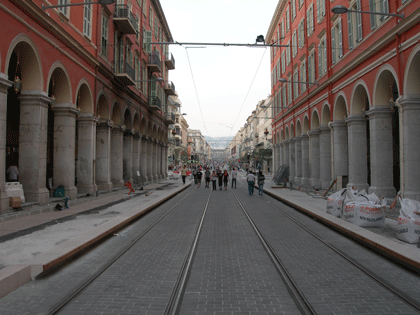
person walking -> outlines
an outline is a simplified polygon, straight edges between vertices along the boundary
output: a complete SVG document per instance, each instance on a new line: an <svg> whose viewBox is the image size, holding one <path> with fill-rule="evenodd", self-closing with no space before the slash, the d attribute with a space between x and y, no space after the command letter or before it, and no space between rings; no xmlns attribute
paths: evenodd
<svg viewBox="0 0 420 315"><path fill-rule="evenodd" d="M200 188L201 186L201 182L203 174L201 170L201 167L197 172L197 188Z"/></svg>
<svg viewBox="0 0 420 315"><path fill-rule="evenodd" d="M185 164L181 171L181 175L183 183L184 185L185 183L185 181L187 173L186 165Z"/></svg>
<svg viewBox="0 0 420 315"><path fill-rule="evenodd" d="M210 181L211 175L211 173L210 171L207 166L204 175L205 173L205 188L209 188Z"/></svg>
<svg viewBox="0 0 420 315"><path fill-rule="evenodd" d="M261 195L263 195L263 189L265 178L265 177L262 172L261 169L258 174L258 180L259 190L258 194Z"/></svg>
<svg viewBox="0 0 420 315"><path fill-rule="evenodd" d="M218 178L217 173L216 175L216 171L213 171L212 175L211 176L212 186L212 190L217 190L216 183L216 182Z"/></svg>
<svg viewBox="0 0 420 315"><path fill-rule="evenodd" d="M223 177L224 189L227 190L228 181L229 179L229 175L226 169L223 174Z"/></svg>
<svg viewBox="0 0 420 315"><path fill-rule="evenodd" d="M192 172L192 174L194 178L194 183L197 184L197 168L195 165L194 168Z"/></svg>
<svg viewBox="0 0 420 315"><path fill-rule="evenodd" d="M247 174L247 179L248 185L249 195L253 195L254 190L255 176L251 171Z"/></svg>
<svg viewBox="0 0 420 315"><path fill-rule="evenodd" d="M223 177L223 173L220 169L217 174L218 176L218 181L219 189L222 190Z"/></svg>
<svg viewBox="0 0 420 315"><path fill-rule="evenodd" d="M231 181L232 179L231 187L233 190L234 183L235 185L235 190L236 188L236 184L237 172L235 166L231 172Z"/></svg>

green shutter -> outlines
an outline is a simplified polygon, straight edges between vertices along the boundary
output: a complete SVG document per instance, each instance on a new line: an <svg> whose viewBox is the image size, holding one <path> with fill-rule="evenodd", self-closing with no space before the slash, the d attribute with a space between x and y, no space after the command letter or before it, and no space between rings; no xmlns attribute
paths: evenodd
<svg viewBox="0 0 420 315"><path fill-rule="evenodd" d="M336 50L337 52L335 45L336 45L335 41L335 27L332 27L331 32L331 43L332 59L332 64L335 64L336 62Z"/></svg>
<svg viewBox="0 0 420 315"><path fill-rule="evenodd" d="M146 43L145 45L145 49L146 53L150 53L149 54L152 52L152 48L150 43L152 42L152 31L146 31L145 38Z"/></svg>
<svg viewBox="0 0 420 315"><path fill-rule="evenodd" d="M349 49L353 48L353 33L352 16L352 12L348 12L347 14L348 20L348 32L349 38L348 36L349 44Z"/></svg>

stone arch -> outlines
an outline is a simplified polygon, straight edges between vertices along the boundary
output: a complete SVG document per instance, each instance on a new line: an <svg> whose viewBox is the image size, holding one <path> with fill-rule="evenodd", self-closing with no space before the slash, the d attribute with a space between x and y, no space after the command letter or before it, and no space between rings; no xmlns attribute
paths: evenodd
<svg viewBox="0 0 420 315"><path fill-rule="evenodd" d="M11 60L15 58L19 63L22 85L22 90L44 90L44 85L42 64L40 56L35 44L26 34L19 34L11 43L6 58L5 73L9 73L9 67L11 64ZM15 69L10 69L11 71L15 72Z"/></svg>
<svg viewBox="0 0 420 315"><path fill-rule="evenodd" d="M373 106L390 106L390 100L395 101L397 97L394 100L394 94L399 94L399 89L397 79L398 77L394 69L390 65L386 64L379 70L376 76L375 80L373 96Z"/></svg>
<svg viewBox="0 0 420 315"><path fill-rule="evenodd" d="M347 118L347 104L345 95L343 92L339 92L336 98L334 107L333 112L333 120L336 121L341 121L345 119L346 116Z"/></svg>
<svg viewBox="0 0 420 315"><path fill-rule="evenodd" d="M296 133L295 133L297 137L301 136L302 134L302 127L300 119L297 119L296 126Z"/></svg>
<svg viewBox="0 0 420 315"><path fill-rule="evenodd" d="M126 126L127 130L131 130L132 128L132 122L131 115L130 111L128 107L126 107L124 111L123 122L124 125Z"/></svg>
<svg viewBox="0 0 420 315"><path fill-rule="evenodd" d="M54 96L56 103L60 103L73 104L72 99L73 99L72 94L71 84L70 77L65 66L61 62L57 61L52 66L49 72L48 79L48 93L50 96Z"/></svg>
<svg viewBox="0 0 420 315"><path fill-rule="evenodd" d="M320 121L318 111L316 109L312 112L311 125L311 130L315 130L315 129L319 128L320 124Z"/></svg>
<svg viewBox="0 0 420 315"><path fill-rule="evenodd" d="M141 119L140 128L140 132L142 135L146 135L147 133L147 128L148 124L145 118L146 117L142 117Z"/></svg>
<svg viewBox="0 0 420 315"><path fill-rule="evenodd" d="M87 80L83 79L79 82L79 84L76 90L76 102L75 100L76 107L80 108L80 113L85 113L94 114L94 106L93 101L92 92L88 83Z"/></svg>
<svg viewBox="0 0 420 315"><path fill-rule="evenodd" d="M103 90L98 95L97 101L97 105L96 112L98 118L102 119L109 120L110 118L109 106L107 97Z"/></svg>
<svg viewBox="0 0 420 315"><path fill-rule="evenodd" d="M321 125L329 125L327 124L331 121L330 116L330 107L328 103L326 103L323 105L322 112L321 121Z"/></svg>
<svg viewBox="0 0 420 315"><path fill-rule="evenodd" d="M287 125L285 128L285 139L287 142L290 138L289 132L289 128Z"/></svg>
<svg viewBox="0 0 420 315"><path fill-rule="evenodd" d="M350 114L360 114L366 112L370 107L371 102L370 101L368 92L368 88L366 84L363 80L359 80L354 86L352 93L350 109Z"/></svg>
<svg viewBox="0 0 420 315"><path fill-rule="evenodd" d="M420 45L417 45L413 50L410 55L407 61L407 64L404 75L404 94L413 96L416 95L420 95Z"/></svg>
<svg viewBox="0 0 420 315"><path fill-rule="evenodd" d="M111 119L115 125L122 125L123 122L122 117L121 110L119 104L116 102L114 102L112 109Z"/></svg>
<svg viewBox="0 0 420 315"><path fill-rule="evenodd" d="M293 122L292 121L290 128L290 136L289 134L290 139L293 139L295 136L295 127Z"/></svg>
<svg viewBox="0 0 420 315"><path fill-rule="evenodd" d="M280 142L284 141L285 139L284 133L284 129L282 128L280 131Z"/></svg>
<svg viewBox="0 0 420 315"><path fill-rule="evenodd" d="M133 131L136 132L140 132L140 115L136 112L134 113L133 124Z"/></svg>

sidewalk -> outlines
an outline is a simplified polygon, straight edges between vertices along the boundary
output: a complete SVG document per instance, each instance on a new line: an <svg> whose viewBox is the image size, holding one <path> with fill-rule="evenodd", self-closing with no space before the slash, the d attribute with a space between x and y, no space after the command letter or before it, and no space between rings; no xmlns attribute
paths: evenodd
<svg viewBox="0 0 420 315"><path fill-rule="evenodd" d="M271 176L266 176L264 188L264 192L287 204L330 227L366 246L380 253L418 273L420 272L420 248L415 244L406 243L397 239L396 234L396 227L399 210L389 210L389 206L387 206L387 217L385 221L387 227L383 228L363 228L326 213L327 200L323 198L321 194L318 196L312 196L304 192L297 190L291 190L288 188L281 188L274 183Z"/></svg>
<svg viewBox="0 0 420 315"><path fill-rule="evenodd" d="M184 186L181 180L163 180L157 183L143 186L143 190L137 190L128 196L128 189L119 190L95 197L87 197L69 204L69 208L61 211L54 211L57 200L48 205L33 207L11 213L0 215L0 298L27 282L52 268L56 267L96 243L120 230L132 221L146 212L164 202L180 192L190 186L189 180Z"/></svg>

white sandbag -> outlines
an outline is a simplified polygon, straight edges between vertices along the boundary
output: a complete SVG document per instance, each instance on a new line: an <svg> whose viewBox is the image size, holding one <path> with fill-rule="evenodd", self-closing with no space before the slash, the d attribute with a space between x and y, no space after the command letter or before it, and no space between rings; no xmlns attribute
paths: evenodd
<svg viewBox="0 0 420 315"><path fill-rule="evenodd" d="M337 217L341 216L343 200L344 200L346 191L347 189L344 188L339 191L336 192L327 198L327 207L326 212L333 215Z"/></svg>
<svg viewBox="0 0 420 315"><path fill-rule="evenodd" d="M356 209L358 202L356 201L349 201L351 202L346 202L343 208L342 215L341 213L341 218L346 221L355 224L356 222L357 214Z"/></svg>
<svg viewBox="0 0 420 315"><path fill-rule="evenodd" d="M358 202L355 210L357 215L356 224L362 227L385 227L385 218L386 200L382 198L381 202L377 201L377 204L370 202Z"/></svg>
<svg viewBox="0 0 420 315"><path fill-rule="evenodd" d="M398 239L412 244L417 243L419 242L420 232L420 219L416 219L406 218L399 216L397 224L397 237Z"/></svg>
<svg viewBox="0 0 420 315"><path fill-rule="evenodd" d="M410 243L418 243L420 235L420 216L415 213L420 211L420 202L406 198L398 198L401 205L400 215L398 219L397 226L397 238L403 241Z"/></svg>

